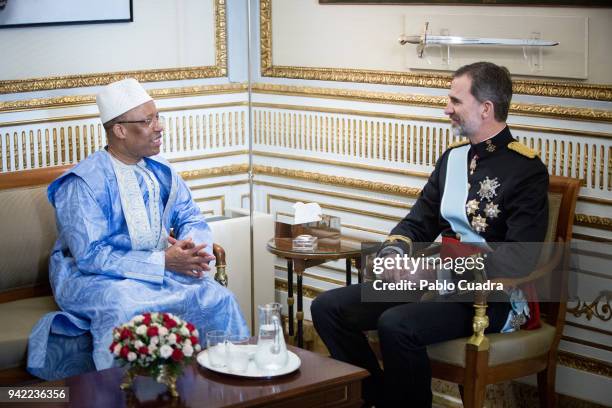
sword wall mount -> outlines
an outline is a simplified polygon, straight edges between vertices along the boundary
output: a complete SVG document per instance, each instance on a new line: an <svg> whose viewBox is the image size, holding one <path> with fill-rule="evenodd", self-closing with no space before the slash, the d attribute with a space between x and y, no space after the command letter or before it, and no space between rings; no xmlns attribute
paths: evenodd
<svg viewBox="0 0 612 408"><path fill-rule="evenodd" d="M423 32L419 35L406 35L402 34L398 39L399 45L412 44L417 45L416 50L418 58L425 57L431 65L431 62L427 54L427 49L433 47L437 46L446 51L446 56L441 54L442 58L446 65L450 65L451 58L450 51L452 46L493 46L516 47L522 47L524 57L532 71L542 71L542 47L549 47L558 45L560 43L556 41L543 40L539 38L539 33L534 33L532 38L521 39L511 38L499 38L469 37L445 35L433 35L428 32L429 22L425 22Z"/></svg>

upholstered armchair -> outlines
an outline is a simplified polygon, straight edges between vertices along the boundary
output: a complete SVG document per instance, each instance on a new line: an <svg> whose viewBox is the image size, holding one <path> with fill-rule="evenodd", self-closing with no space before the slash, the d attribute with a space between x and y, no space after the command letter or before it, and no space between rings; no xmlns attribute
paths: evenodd
<svg viewBox="0 0 612 408"><path fill-rule="evenodd" d="M49 284L48 271L49 254L57 235L54 210L47 200L46 189L49 183L71 166L63 166L0 174L0 220L2 220L2 234L0 234L0 319L11 328L0 333L0 385L14 385L32 378L25 370L28 337L34 325L46 313L58 310L53 298ZM222 286L227 286L228 280L226 272L225 250L219 244L213 244L213 253L216 257L216 272L214 277Z"/></svg>
<svg viewBox="0 0 612 408"><path fill-rule="evenodd" d="M549 186L549 225L545 241L558 243L548 258L540 262L538 267L525 278L499 280L507 287L514 287L531 281L538 285L547 285L549 292L558 302L540 302L542 326L534 330L521 330L516 332L483 335L488 323L486 315L487 297L485 292L476 293L474 306L475 314L473 320L474 333L471 337L453 340L429 346L427 350L431 361L433 377L459 384L459 388L465 408L481 408L484 402L486 385L522 377L536 373L541 407L554 407L556 403L555 382L557 351L564 326L566 309L569 254L567 247L572 237L572 229L577 196L580 185L580 180L562 177L551 176Z"/></svg>

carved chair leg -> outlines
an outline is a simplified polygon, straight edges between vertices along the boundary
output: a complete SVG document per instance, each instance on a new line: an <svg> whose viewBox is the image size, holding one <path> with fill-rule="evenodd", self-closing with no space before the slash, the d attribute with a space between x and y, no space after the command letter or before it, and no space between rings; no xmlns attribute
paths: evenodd
<svg viewBox="0 0 612 408"><path fill-rule="evenodd" d="M462 397L465 408L482 408L486 397L486 380L488 365L488 348L480 351L478 346L471 344L466 344L466 363L465 378L463 386L463 393Z"/></svg>
<svg viewBox="0 0 612 408"><path fill-rule="evenodd" d="M486 395L486 385L484 382L474 379L465 385L464 394L462 397L464 408L481 408L483 407Z"/></svg>
<svg viewBox="0 0 612 408"><path fill-rule="evenodd" d="M556 402L557 396L555 390L556 368L556 364L549 364L548 368L542 371L537 374L538 391L539 395L540 405L541 408L552 408L556 407Z"/></svg>

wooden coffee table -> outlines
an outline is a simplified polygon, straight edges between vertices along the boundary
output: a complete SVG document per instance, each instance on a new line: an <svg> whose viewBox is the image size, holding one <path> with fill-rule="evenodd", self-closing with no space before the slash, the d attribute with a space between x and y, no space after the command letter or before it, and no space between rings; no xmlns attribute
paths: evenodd
<svg viewBox="0 0 612 408"><path fill-rule="evenodd" d="M301 360L301 367L296 372L270 380L255 380L221 375L201 367L195 363L185 368L183 376L178 380L177 386L180 396L180 401L172 401L167 393L156 397L143 398L146 393L136 393L143 399L136 401L133 393L130 400L126 393L119 388L123 378L124 369L120 368L113 368L96 372L92 372L49 383L44 383L37 386L69 386L70 407L117 407L136 406L159 407L167 406L196 407L289 407L294 408L303 407L312 408L321 406L330 407L361 407L361 380L369 375L366 370L301 349L289 346L290 350L297 354ZM45 403L44 407L59 406L67 406L67 404ZM141 379L140 386L146 388L148 379Z"/></svg>

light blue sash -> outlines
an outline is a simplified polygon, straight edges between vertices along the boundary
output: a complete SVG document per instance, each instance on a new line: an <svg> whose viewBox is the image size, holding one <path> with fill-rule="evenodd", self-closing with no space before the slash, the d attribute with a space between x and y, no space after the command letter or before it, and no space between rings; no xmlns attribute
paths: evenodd
<svg viewBox="0 0 612 408"><path fill-rule="evenodd" d="M467 162L468 152L471 145L465 145L451 150L447 163L445 185L441 205L441 214L449 223L453 231L460 236L460 241L466 243L478 245L487 250L491 250L487 244L485 239L472 229L467 217L465 207L468 195L468 184L467 177L468 171Z"/></svg>

